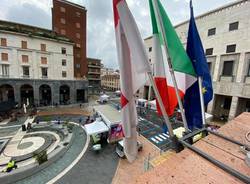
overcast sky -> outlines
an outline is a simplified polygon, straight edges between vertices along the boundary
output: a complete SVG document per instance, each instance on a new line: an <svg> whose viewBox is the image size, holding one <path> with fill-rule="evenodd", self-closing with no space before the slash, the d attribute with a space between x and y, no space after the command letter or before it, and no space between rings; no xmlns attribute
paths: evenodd
<svg viewBox="0 0 250 184"><path fill-rule="evenodd" d="M117 68L117 61L113 20L112 0L69 0L79 4L87 8L87 36L88 40L87 45L87 56L101 59L105 66L108 67ZM51 29L51 14L52 0L0 0L0 19L22 23ZM138 26L143 38L150 36L151 32L151 25L148 4L148 0L127 0L129 6L136 20ZM183 21L189 19L189 0L161 0L171 20L174 25ZM193 3L195 15L199 15L223 5L237 0L193 0Z"/></svg>

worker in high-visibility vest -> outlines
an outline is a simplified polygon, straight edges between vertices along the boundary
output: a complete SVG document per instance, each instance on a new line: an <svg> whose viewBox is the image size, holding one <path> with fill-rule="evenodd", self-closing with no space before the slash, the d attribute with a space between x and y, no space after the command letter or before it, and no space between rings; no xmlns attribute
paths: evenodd
<svg viewBox="0 0 250 184"><path fill-rule="evenodd" d="M3 172L10 172L13 170L11 169L15 169L13 168L17 169L17 166L15 160L10 160L7 165L6 169L3 170Z"/></svg>

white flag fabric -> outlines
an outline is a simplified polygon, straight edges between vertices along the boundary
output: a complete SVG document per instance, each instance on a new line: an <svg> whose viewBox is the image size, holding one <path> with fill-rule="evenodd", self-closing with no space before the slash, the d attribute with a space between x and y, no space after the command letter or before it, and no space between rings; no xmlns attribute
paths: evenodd
<svg viewBox="0 0 250 184"><path fill-rule="evenodd" d="M132 15L129 9L125 0L113 0L114 21L115 25L116 41L119 67L120 71L121 91L121 96L122 118L123 128L125 137L124 140L124 151L129 162L135 161L137 154L137 134L136 129L137 121L137 115L134 95L138 89L146 83L147 79L147 72L150 71L150 66L148 62L148 59L144 45L136 24Z"/></svg>

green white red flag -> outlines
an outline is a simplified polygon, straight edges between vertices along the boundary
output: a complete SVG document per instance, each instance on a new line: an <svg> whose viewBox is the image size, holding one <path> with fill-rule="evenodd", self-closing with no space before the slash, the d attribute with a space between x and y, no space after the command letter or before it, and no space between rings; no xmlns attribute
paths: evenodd
<svg viewBox="0 0 250 184"><path fill-rule="evenodd" d="M136 159L137 151L137 137L136 126L138 121L137 116L134 95L138 89L146 83L147 79L146 75L150 68L145 48L141 37L138 30L137 26L125 0L113 0L114 21L115 25L116 42L117 48L119 68L120 69L121 87L121 92L122 120L123 128L125 136L124 141L124 151L126 155L128 160L131 162Z"/></svg>
<svg viewBox="0 0 250 184"><path fill-rule="evenodd" d="M153 31L153 49L155 61L155 78L156 84L162 98L166 111L169 116L173 115L175 109L178 103L178 102L173 82L171 77L169 65L168 66L166 55L161 53L164 53L164 48L163 39L159 23L157 20L157 16L155 13L152 0L149 0L150 11ZM163 23L163 29L165 30L167 42L168 50L168 54L171 59L174 72L177 83L179 93L181 98L183 98L187 89L196 81L196 74L190 59L189 58L171 23L162 5L159 0L156 0L159 2L154 4L158 5L159 13ZM157 106L157 110L161 115L161 112L158 103Z"/></svg>

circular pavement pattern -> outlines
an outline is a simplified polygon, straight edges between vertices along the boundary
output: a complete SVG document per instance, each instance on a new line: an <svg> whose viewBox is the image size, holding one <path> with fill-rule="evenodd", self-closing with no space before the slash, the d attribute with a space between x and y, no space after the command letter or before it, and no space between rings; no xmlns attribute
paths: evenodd
<svg viewBox="0 0 250 184"><path fill-rule="evenodd" d="M41 147L45 142L45 139L41 137L26 137L28 138L23 138L19 145L18 146L14 145L13 145L12 149L7 149L9 150L4 151L4 154L9 157L16 157L26 155L31 153L35 151ZM23 149L21 148L20 150L19 146L23 145L22 144L30 144L31 145L28 147ZM32 144L29 143L34 143Z"/></svg>

